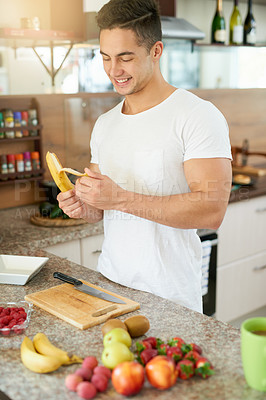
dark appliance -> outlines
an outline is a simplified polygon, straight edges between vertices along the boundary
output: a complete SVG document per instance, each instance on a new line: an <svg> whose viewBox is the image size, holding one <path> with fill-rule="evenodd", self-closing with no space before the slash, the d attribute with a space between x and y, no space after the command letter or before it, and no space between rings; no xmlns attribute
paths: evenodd
<svg viewBox="0 0 266 400"><path fill-rule="evenodd" d="M218 236L216 231L208 229L199 229L197 232L200 238L201 242L207 241L207 240L211 242L211 250L209 264L209 272L208 291L203 297L203 314L210 316L214 316L216 309L216 285L217 263L217 252Z"/></svg>

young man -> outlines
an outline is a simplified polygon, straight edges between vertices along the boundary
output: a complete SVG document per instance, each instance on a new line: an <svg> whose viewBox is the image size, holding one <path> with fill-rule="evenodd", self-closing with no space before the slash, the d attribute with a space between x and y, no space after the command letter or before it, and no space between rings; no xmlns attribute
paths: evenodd
<svg viewBox="0 0 266 400"><path fill-rule="evenodd" d="M185 90L176 88L167 83L162 76L159 63L163 48L160 20L156 0L111 0L98 13L98 24L100 28L100 49L103 59L104 69L118 93L124 96L124 100L110 111L99 117L94 128L91 141L92 156L90 168L84 168L88 176L78 179L74 190L58 195L59 205L70 217L87 219L90 223L104 218L105 238L97 269L108 278L123 285L156 294L202 313L201 278L201 244L196 232L197 228L219 228L225 213L231 188L231 155L227 123L216 107Z"/></svg>

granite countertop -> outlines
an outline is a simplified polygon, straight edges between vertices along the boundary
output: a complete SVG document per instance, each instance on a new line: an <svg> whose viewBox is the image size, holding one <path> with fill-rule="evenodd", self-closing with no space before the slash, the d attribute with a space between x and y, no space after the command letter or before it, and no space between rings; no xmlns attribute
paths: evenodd
<svg viewBox="0 0 266 400"><path fill-rule="evenodd" d="M38 274L24 286L1 285L1 301L18 301L28 294L57 285L53 277L53 271L58 270L63 271L68 274L78 276L108 290L113 291L140 303L140 310L134 311L130 315L142 314L149 318L151 328L146 335L159 337L165 340L175 336L180 336L186 341L196 343L202 347L204 355L210 359L215 369L216 374L207 380L195 377L188 381L179 380L171 389L160 391L151 387L146 381L144 387L136 397L148 400L158 398L162 399L197 400L215 399L219 400L245 399L250 400L265 399L265 395L248 387L243 374L240 351L240 331L229 325L198 313L153 295L121 286L108 280L98 273L48 253L43 250L32 250L14 248L14 254L41 256L48 256L49 260ZM37 374L26 369L20 359L20 345L25 335L11 337L0 337L0 389L14 400L38 400L43 397L47 400L64 399L79 400L76 394L67 390L64 385L66 375L76 370L79 366L75 365L60 367L57 371L47 374ZM44 332L55 345L83 357L93 355L100 359L103 348L101 326L96 326L83 331L44 311L34 306L30 324L26 331L26 335L32 339L37 332ZM100 399L123 399L121 395L117 394L109 382L109 388L107 392L96 395ZM118 317L122 320L127 318L128 314Z"/></svg>
<svg viewBox="0 0 266 400"><path fill-rule="evenodd" d="M38 227L30 223L30 216L38 211L37 206L26 206L0 211L1 228L0 235L0 253L49 257L49 261L45 264L41 271L24 286L6 285L1 284L1 301L16 301L23 300L25 295L58 285L53 276L53 271L61 271L69 275L73 275L140 303L140 310L119 317L122 321L130 315L144 314L149 319L151 328L146 335L159 337L165 340L178 335L188 342L194 342L202 347L203 353L214 365L216 374L207 380L195 377L188 381L179 380L173 388L163 391L153 388L146 382L144 387L136 397L148 400L153 399L205 400L209 399L224 400L243 399L250 400L265 399L265 393L258 392L248 387L243 374L240 349L240 331L230 325L198 313L151 294L127 288L110 281L97 272L46 252L42 248L61 242L103 233L102 223L81 225L62 229ZM0 337L0 389L14 400L36 400L42 398L46 400L64 399L75 400L80 399L76 394L67 390L64 385L66 375L78 369L77 365L62 367L53 373L45 374L36 374L26 369L20 359L20 346L25 334L14 337ZM83 331L34 306L29 327L25 333L32 339L37 332L44 332L54 344L63 349L83 357L93 355L100 359L103 348L101 326L96 326ZM98 394L96 398L120 400L124 397L116 393L110 382L107 393Z"/></svg>

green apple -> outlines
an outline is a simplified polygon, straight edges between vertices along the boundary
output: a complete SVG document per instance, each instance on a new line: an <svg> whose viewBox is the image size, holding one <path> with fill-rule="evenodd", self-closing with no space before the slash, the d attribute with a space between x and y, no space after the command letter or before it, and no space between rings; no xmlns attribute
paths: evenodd
<svg viewBox="0 0 266 400"><path fill-rule="evenodd" d="M102 353L102 355L101 359L104 366L110 369L113 369L119 364L126 361L133 361L134 359L134 355L124 343L119 342L115 342L105 347Z"/></svg>
<svg viewBox="0 0 266 400"><path fill-rule="evenodd" d="M104 347L108 346L113 343L118 342L125 344L128 347L130 347L132 343L132 341L131 337L128 332L121 328L115 328L113 329L104 335L103 342Z"/></svg>

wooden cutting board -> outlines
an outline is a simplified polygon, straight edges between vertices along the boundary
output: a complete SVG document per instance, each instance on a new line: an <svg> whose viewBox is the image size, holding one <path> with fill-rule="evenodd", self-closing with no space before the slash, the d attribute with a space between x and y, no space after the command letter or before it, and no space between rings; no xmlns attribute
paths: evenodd
<svg viewBox="0 0 266 400"><path fill-rule="evenodd" d="M123 297L87 282L83 280L80 280L85 284L122 299L126 304L113 303L87 294L75 289L73 285L66 283L41 291L30 294L25 296L25 300L31 302L35 305L71 324L78 328L83 330L102 323L108 319L116 317L141 308L140 307L139 303Z"/></svg>

